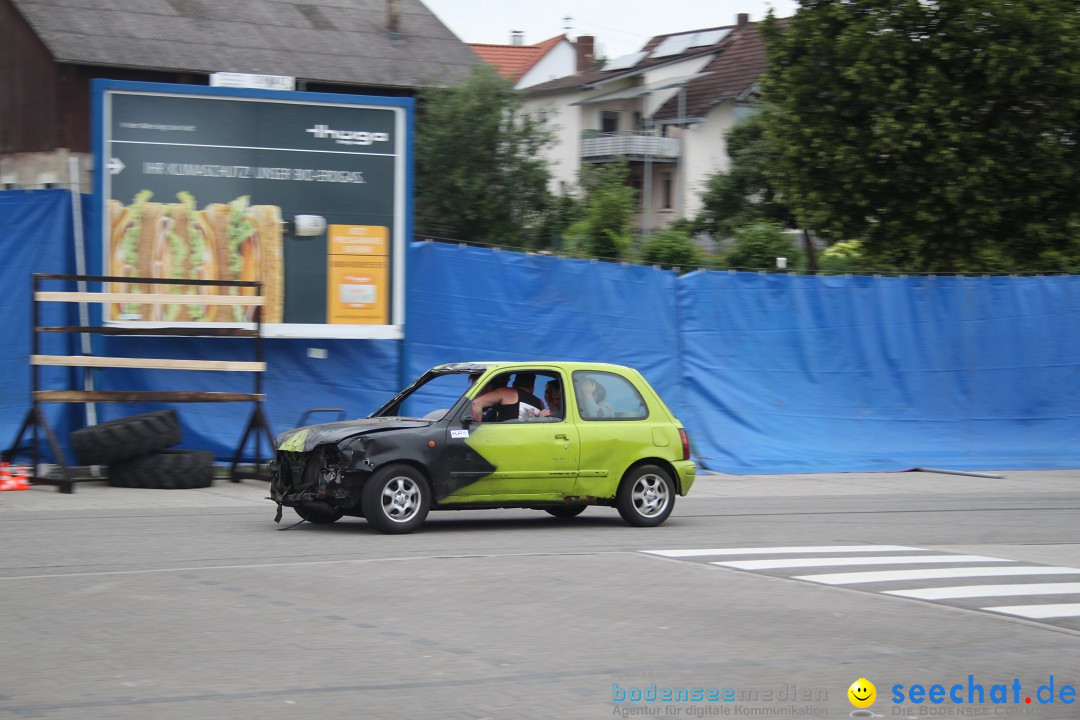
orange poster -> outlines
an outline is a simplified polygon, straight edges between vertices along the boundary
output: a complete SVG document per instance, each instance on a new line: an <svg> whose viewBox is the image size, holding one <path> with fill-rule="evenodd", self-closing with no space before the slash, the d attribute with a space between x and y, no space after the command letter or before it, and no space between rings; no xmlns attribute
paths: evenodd
<svg viewBox="0 0 1080 720"><path fill-rule="evenodd" d="M387 226L330 225L328 235L327 323L332 324L389 324L389 283L388 264L389 234Z"/></svg>

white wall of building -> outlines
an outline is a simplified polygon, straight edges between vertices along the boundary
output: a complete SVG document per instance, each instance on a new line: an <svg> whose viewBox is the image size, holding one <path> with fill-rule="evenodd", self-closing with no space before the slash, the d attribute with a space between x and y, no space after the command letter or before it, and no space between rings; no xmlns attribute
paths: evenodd
<svg viewBox="0 0 1080 720"><path fill-rule="evenodd" d="M680 176L680 192L682 196L682 210L685 217L693 217L701 208L700 196L708 176L718 171L727 171L731 165L726 148L725 134L735 123L735 102L725 101L711 112L702 123L690 126L685 129L672 129L670 135L683 138L683 153Z"/></svg>
<svg viewBox="0 0 1080 720"><path fill-rule="evenodd" d="M559 193L563 187L569 187L577 182L580 163L580 137L583 129L582 120L582 107L571 104L581 96L579 92L572 90L565 93L544 95L525 99L522 111L534 114L542 113L547 119L548 126L554 130L555 136L553 144L547 148L546 154L552 176L548 189L554 193Z"/></svg>
<svg viewBox="0 0 1080 720"><path fill-rule="evenodd" d="M576 49L568 40L564 39L546 53L539 62L521 77L514 86L519 89L528 87L571 75L576 72L577 55Z"/></svg>

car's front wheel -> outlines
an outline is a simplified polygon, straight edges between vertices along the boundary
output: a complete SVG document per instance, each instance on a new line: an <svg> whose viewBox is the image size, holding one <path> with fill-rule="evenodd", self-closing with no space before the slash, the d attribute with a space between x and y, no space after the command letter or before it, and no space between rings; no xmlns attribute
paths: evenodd
<svg viewBox="0 0 1080 720"><path fill-rule="evenodd" d="M419 471L411 466L398 464L386 466L375 472L364 485L361 494L362 507L364 515L370 524L382 532L392 534L402 534L412 532L424 522L430 509L431 495L427 481Z"/></svg>
<svg viewBox="0 0 1080 720"><path fill-rule="evenodd" d="M299 505L294 507L295 512L305 521L315 524L330 524L335 522L343 517L344 512L339 510L333 509L322 503L313 503L311 504Z"/></svg>
<svg viewBox="0 0 1080 720"><path fill-rule="evenodd" d="M620 484L616 497L616 506L621 516L628 524L641 527L650 527L662 524L671 513L675 500L674 484L668 472L657 465L641 465L630 470Z"/></svg>

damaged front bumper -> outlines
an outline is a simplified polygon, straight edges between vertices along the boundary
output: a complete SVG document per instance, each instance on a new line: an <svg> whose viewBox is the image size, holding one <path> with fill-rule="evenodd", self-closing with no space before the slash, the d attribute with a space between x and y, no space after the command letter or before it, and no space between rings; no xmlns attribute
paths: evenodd
<svg viewBox="0 0 1080 720"><path fill-rule="evenodd" d="M352 489L342 468L341 455L335 445L318 446L311 452L278 451L274 461L270 465L270 498L281 506L292 507L309 503L323 503L332 507L348 508L357 502L358 496Z"/></svg>

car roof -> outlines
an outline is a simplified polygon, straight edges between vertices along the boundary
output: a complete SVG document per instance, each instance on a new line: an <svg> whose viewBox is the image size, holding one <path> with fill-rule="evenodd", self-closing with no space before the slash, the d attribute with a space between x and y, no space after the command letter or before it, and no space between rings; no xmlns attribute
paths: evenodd
<svg viewBox="0 0 1080 720"><path fill-rule="evenodd" d="M432 370L448 372L477 372L491 369L508 370L519 369L538 369L543 368L560 369L569 371L580 370L590 370L614 372L630 370L633 369L626 366L608 363L573 361L534 360L536 361L483 361L450 363L437 366Z"/></svg>

